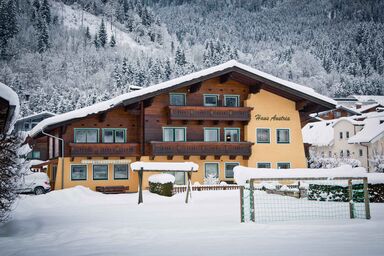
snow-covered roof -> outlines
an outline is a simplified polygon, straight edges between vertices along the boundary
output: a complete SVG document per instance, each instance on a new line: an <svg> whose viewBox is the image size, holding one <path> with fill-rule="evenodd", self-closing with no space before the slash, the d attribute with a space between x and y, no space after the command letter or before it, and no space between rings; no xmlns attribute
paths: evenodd
<svg viewBox="0 0 384 256"><path fill-rule="evenodd" d="M237 184L244 185L248 180L253 179L262 179L285 178L330 178L328 179L337 178L348 177L359 178L368 177L364 167L353 168L349 165L343 165L343 166L331 169L283 169L285 170L277 169L268 169L252 168L241 166L236 166L234 169L234 178Z"/></svg>
<svg viewBox="0 0 384 256"><path fill-rule="evenodd" d="M360 102L374 102L380 104L384 106L384 96L380 95L351 95Z"/></svg>
<svg viewBox="0 0 384 256"><path fill-rule="evenodd" d="M154 183L166 184L167 183L174 183L175 181L175 176L171 175L173 174L161 173L163 174L157 174L151 175L148 179L149 182Z"/></svg>
<svg viewBox="0 0 384 256"><path fill-rule="evenodd" d="M361 107L360 108L356 108L356 106L352 108L350 108L354 111L359 111L360 113L364 113L366 111L371 109L375 109L380 106L382 105L378 103L372 103L374 104L361 105Z"/></svg>
<svg viewBox="0 0 384 256"><path fill-rule="evenodd" d="M16 120L19 115L20 107L18 95L11 88L0 82L0 98L2 98L9 102L9 106L13 106L13 111L10 116L8 120L6 120L5 129L7 130L4 132L10 132L13 130L13 126L16 121Z"/></svg>
<svg viewBox="0 0 384 256"><path fill-rule="evenodd" d="M46 111L42 111L44 112L36 113L23 117L20 118L16 121L22 121L28 119L29 119L40 116L44 115L55 116L56 114L52 112Z"/></svg>
<svg viewBox="0 0 384 256"><path fill-rule="evenodd" d="M314 99L324 104L336 106L336 101L320 94L316 92L311 88L281 79L238 62L234 60L232 60L225 63L180 77L135 91L120 95L112 99L102 102L80 109L72 111L46 119L41 122L30 131L30 136L34 136L41 132L41 130L49 126L70 120L79 118L98 113L120 105L128 101L132 103L136 100L138 100L142 97L147 95L152 96L153 93L163 93L175 86L197 80L198 79L203 79L208 76L231 69L236 68L255 76L260 77L268 81L276 83L289 90L309 98Z"/></svg>
<svg viewBox="0 0 384 256"><path fill-rule="evenodd" d="M366 115L367 117L362 121L361 122L364 126L362 130L355 135L353 136L348 139L348 143L354 143L352 144L361 143L372 143L383 136L384 136L384 113L371 113L370 115Z"/></svg>
<svg viewBox="0 0 384 256"><path fill-rule="evenodd" d="M15 91L14 92L11 88L0 82L0 97L8 101L9 103L9 105L15 106L19 106L19 100L18 96Z"/></svg>
<svg viewBox="0 0 384 256"><path fill-rule="evenodd" d="M333 126L335 120L327 120L325 121L324 121L309 123L302 128L303 142L306 143L316 146L327 146L332 144L334 139L334 135Z"/></svg>
<svg viewBox="0 0 384 256"><path fill-rule="evenodd" d="M180 171L182 172L197 171L199 167L197 163L191 162L135 162L131 164L131 168L133 171L137 171L142 169L145 171Z"/></svg>

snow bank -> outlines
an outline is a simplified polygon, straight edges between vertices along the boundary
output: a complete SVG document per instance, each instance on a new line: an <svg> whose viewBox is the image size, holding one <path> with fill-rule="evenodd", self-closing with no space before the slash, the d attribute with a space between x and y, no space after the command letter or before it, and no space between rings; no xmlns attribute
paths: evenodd
<svg viewBox="0 0 384 256"><path fill-rule="evenodd" d="M368 181L368 183L373 184L384 184L384 173L367 173Z"/></svg>
<svg viewBox="0 0 384 256"><path fill-rule="evenodd" d="M252 168L241 166L236 166L234 169L234 178L237 184L243 185L252 178L256 179L273 178L330 178L330 179L338 177L367 177L367 173L365 172L365 168L360 167L354 168L348 165L344 165L338 168L328 169L264 169Z"/></svg>
<svg viewBox="0 0 384 256"><path fill-rule="evenodd" d="M167 183L174 183L175 181L175 177L173 175L169 174L153 174L155 175L151 175L148 179L149 182L154 183L166 184Z"/></svg>
<svg viewBox="0 0 384 256"><path fill-rule="evenodd" d="M317 93L311 88L293 83L273 76L232 60L225 63L180 77L135 91L120 95L110 100L102 102L83 108L45 119L33 128L30 132L31 137L35 136L48 126L74 119L84 117L88 115L95 114L120 105L126 100L130 100L134 101L135 98L152 93L165 90L179 84L185 83L192 80L202 78L214 73L222 71L231 68L238 68L257 76L259 76L271 81L278 83L295 91L298 93L302 93L312 97L314 97L328 103L332 104L336 106L336 101Z"/></svg>
<svg viewBox="0 0 384 256"><path fill-rule="evenodd" d="M131 168L133 171L137 171L142 169L143 167L143 170L164 171L197 171L199 167L198 164L191 162L135 162L131 164Z"/></svg>

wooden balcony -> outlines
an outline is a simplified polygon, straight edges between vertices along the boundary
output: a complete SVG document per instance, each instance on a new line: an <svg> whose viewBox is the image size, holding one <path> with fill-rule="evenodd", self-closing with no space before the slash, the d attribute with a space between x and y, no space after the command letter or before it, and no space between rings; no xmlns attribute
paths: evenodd
<svg viewBox="0 0 384 256"><path fill-rule="evenodd" d="M210 155L217 156L245 156L247 157L251 155L251 146L254 144L250 142L215 142L189 141L187 142L151 142L151 148L153 156L174 156L178 155L189 156L206 156Z"/></svg>
<svg viewBox="0 0 384 256"><path fill-rule="evenodd" d="M169 120L195 120L202 121L206 120L221 121L250 121L250 113L253 108L245 107L218 107L196 106L169 106Z"/></svg>
<svg viewBox="0 0 384 256"><path fill-rule="evenodd" d="M110 144L102 143L88 144L70 143L70 156L73 157L85 156L90 157L97 156L101 157L124 156L140 156L140 148L138 143L116 143Z"/></svg>

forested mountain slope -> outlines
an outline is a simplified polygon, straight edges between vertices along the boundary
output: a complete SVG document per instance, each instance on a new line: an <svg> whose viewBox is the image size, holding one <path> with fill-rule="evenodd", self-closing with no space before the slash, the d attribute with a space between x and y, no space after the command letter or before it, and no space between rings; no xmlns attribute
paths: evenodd
<svg viewBox="0 0 384 256"><path fill-rule="evenodd" d="M350 94L383 94L384 74L384 12L384 1L376 0L271 0L212 0L208 1L198 0L0 0L0 81L14 88L20 95L23 115L46 110L59 113L82 107L128 91L130 85L148 86L186 73L234 59L271 74L315 88L319 92L332 96L344 96Z"/></svg>

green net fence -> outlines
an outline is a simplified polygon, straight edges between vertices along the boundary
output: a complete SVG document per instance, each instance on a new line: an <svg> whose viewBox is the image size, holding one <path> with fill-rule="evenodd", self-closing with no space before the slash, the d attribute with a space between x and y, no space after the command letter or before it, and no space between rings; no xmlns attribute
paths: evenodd
<svg viewBox="0 0 384 256"><path fill-rule="evenodd" d="M368 194L366 181L365 179L339 179L335 180L317 179L296 180L290 179L274 179L252 180L240 189L241 197L241 222L256 222L261 223L277 221L318 220L355 218L364 219L369 219L370 217Z"/></svg>

